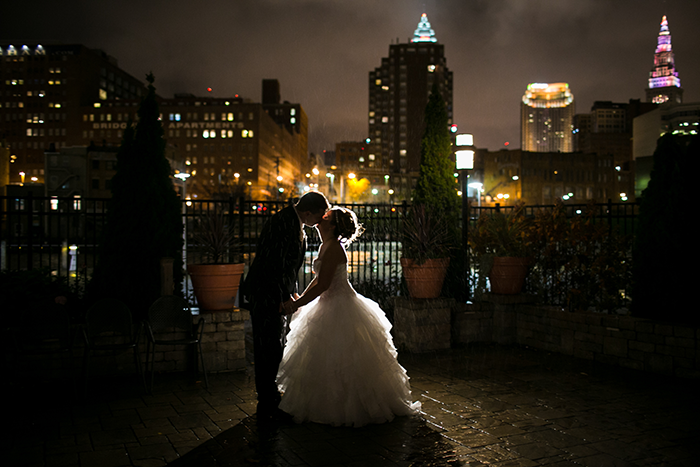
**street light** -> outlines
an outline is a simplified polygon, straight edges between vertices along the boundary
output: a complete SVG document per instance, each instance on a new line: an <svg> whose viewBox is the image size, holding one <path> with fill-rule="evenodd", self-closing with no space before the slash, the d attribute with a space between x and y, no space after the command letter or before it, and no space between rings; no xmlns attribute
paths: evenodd
<svg viewBox="0 0 700 467"><path fill-rule="evenodd" d="M462 204L462 235L463 247L467 249L468 241L469 216L469 201L467 179L468 181L468 171L474 169L474 156L475 152L473 146L474 144L473 135L469 134L458 134L455 139L456 145L459 149L455 153L456 170L461 174ZM465 270L470 274L469 254L465 255Z"/></svg>

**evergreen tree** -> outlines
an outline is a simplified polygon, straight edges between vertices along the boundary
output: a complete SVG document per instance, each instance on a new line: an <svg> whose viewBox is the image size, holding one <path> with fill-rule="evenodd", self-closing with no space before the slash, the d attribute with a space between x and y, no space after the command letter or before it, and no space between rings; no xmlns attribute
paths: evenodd
<svg viewBox="0 0 700 467"><path fill-rule="evenodd" d="M464 250L459 247L461 236L459 232L459 217L460 201L457 193L454 175L455 167L451 157L452 151L449 130L449 121L445 101L440 92L437 84L433 84L424 116L425 129L421 142L421 158L418 178L412 201L415 206L422 205L432 218L443 224L442 228L436 227L434 233L445 237L451 259L443 290L444 295L460 299L466 298L468 277L465 269Z"/></svg>
<svg viewBox="0 0 700 467"><path fill-rule="evenodd" d="M653 157L653 166L649 183L642 196L633 252L633 275L632 310L634 315L668 321L699 324L700 316L691 304L690 291L692 290L690 281L695 272L686 260L694 253L695 244L691 242L687 203L693 199L691 160L697 160L700 155L700 137L694 136L687 147L684 140L667 133L659 141Z"/></svg>
<svg viewBox="0 0 700 467"><path fill-rule="evenodd" d="M179 292L182 281L182 264L183 230L180 201L170 180L171 168L165 156L165 142L152 74L147 77L149 83L148 92L139 109L136 128L130 121L117 155L117 171L112 180L112 198L109 204L106 224L100 251L100 256L91 285L93 298L116 297L127 303L136 317L142 317L149 306L160 294L160 260L164 257L174 258L174 275L175 289Z"/></svg>
<svg viewBox="0 0 700 467"><path fill-rule="evenodd" d="M425 112L425 130L421 142L421 158L417 185L413 195L413 204L423 204L431 213L444 216L449 226L456 230L458 221L459 205L459 199L455 189L454 164L451 159L451 140L449 132L448 116L444 99L440 93L437 84L434 83Z"/></svg>

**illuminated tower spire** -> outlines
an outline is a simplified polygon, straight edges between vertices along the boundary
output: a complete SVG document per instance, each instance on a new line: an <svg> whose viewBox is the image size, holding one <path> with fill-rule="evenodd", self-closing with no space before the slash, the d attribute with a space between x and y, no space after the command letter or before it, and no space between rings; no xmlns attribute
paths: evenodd
<svg viewBox="0 0 700 467"><path fill-rule="evenodd" d="M654 66L649 74L648 85L646 92L647 101L659 104L670 101L676 103L681 103L683 91L678 73L675 68L673 50L672 52L671 36L666 16L663 16L660 31L658 36L654 59Z"/></svg>
<svg viewBox="0 0 700 467"><path fill-rule="evenodd" d="M434 31L431 27L429 20L428 22L427 14L423 13L419 22L417 28L414 32L414 36L411 42L437 42Z"/></svg>

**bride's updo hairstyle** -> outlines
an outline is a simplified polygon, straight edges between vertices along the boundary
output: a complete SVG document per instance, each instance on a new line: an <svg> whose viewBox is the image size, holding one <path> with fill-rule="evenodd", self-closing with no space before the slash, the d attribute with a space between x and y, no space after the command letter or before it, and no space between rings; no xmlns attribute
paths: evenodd
<svg viewBox="0 0 700 467"><path fill-rule="evenodd" d="M343 246L346 247L364 232L364 228L358 221L356 214L351 210L340 207L334 207L331 211L333 214L332 221L335 226L335 235Z"/></svg>

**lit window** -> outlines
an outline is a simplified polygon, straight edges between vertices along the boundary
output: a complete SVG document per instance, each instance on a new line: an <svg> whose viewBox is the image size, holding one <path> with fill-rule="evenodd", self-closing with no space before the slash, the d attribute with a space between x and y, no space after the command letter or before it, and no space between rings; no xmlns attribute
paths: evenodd
<svg viewBox="0 0 700 467"><path fill-rule="evenodd" d="M296 119L297 118L294 117L290 118L290 122L291 124L295 124L296 123Z"/></svg>
<svg viewBox="0 0 700 467"><path fill-rule="evenodd" d="M228 113L227 116L227 120L229 121L233 121L234 119L234 114L232 113Z"/></svg>
<svg viewBox="0 0 700 467"><path fill-rule="evenodd" d="M209 130L204 130L202 134L203 138L209 138Z"/></svg>

